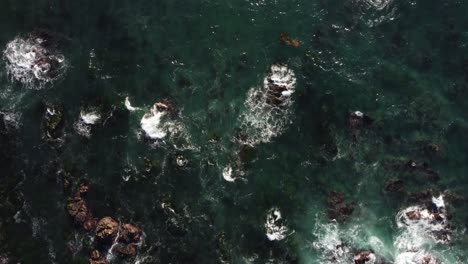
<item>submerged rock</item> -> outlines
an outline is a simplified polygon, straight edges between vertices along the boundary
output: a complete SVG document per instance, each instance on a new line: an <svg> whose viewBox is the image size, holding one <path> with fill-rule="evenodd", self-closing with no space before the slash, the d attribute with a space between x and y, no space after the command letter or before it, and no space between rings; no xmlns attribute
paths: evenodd
<svg viewBox="0 0 468 264"><path fill-rule="evenodd" d="M101 219L100 219L96 227L95 234L98 241L107 244L105 243L110 243L115 240L119 230L119 224L117 221L110 217L105 217Z"/></svg>
<svg viewBox="0 0 468 264"><path fill-rule="evenodd" d="M361 133L361 130L373 124L374 120L369 116L359 111L355 111L348 114L348 126L351 132L351 134L353 138L353 140L357 140Z"/></svg>
<svg viewBox="0 0 468 264"><path fill-rule="evenodd" d="M337 222L342 222L344 221L353 213L354 209L354 205L350 203L345 203L345 198L343 193L332 191L329 195L327 203L328 205L328 209L327 211L329 219L339 221Z"/></svg>
<svg viewBox="0 0 468 264"><path fill-rule="evenodd" d="M392 179L388 181L385 186L385 190L388 192L394 193L396 192L400 192L403 190L404 186L404 181L400 179Z"/></svg>

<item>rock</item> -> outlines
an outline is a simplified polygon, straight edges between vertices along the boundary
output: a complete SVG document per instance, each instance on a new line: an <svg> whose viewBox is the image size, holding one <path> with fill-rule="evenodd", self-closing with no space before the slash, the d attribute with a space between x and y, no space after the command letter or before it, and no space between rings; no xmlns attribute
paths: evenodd
<svg viewBox="0 0 468 264"><path fill-rule="evenodd" d="M417 210L413 211L411 211L406 213L406 216L409 218L407 219L413 220L417 220L421 219L421 215L419 211Z"/></svg>
<svg viewBox="0 0 468 264"><path fill-rule="evenodd" d="M91 231L95 230L97 222L96 218L91 217L87 217L89 218L83 223L83 228L87 231Z"/></svg>
<svg viewBox="0 0 468 264"><path fill-rule="evenodd" d="M119 239L119 241L127 243L138 243L142 235L140 229L135 226L131 224L124 224L121 228Z"/></svg>
<svg viewBox="0 0 468 264"><path fill-rule="evenodd" d="M375 256L372 252L368 251L362 251L360 252L354 256L353 261L354 264L359 264L374 263L370 261L375 261L376 257Z"/></svg>
<svg viewBox="0 0 468 264"><path fill-rule="evenodd" d="M289 35L288 33L284 32L280 34L280 42L288 46L290 46L296 48L300 47L301 42L297 39L292 39Z"/></svg>
<svg viewBox="0 0 468 264"><path fill-rule="evenodd" d="M105 217L98 221L95 232L96 237L100 242L107 243L111 243L116 238L118 231L119 227L119 223L117 221L110 217Z"/></svg>
<svg viewBox="0 0 468 264"><path fill-rule="evenodd" d="M108 263L104 255L103 255L97 250L93 250L91 253L89 260L89 264L108 264Z"/></svg>
<svg viewBox="0 0 468 264"><path fill-rule="evenodd" d="M123 245L125 244L119 244L114 247L114 250L121 255L125 257L131 257L136 255L137 253L137 247L133 244Z"/></svg>
<svg viewBox="0 0 468 264"><path fill-rule="evenodd" d="M329 219L333 220L333 219L339 222L343 222L344 221L352 214L354 210L354 206L353 204L345 203L344 200L344 194L343 194L339 192L333 192L335 191L331 192L328 198L328 215Z"/></svg>

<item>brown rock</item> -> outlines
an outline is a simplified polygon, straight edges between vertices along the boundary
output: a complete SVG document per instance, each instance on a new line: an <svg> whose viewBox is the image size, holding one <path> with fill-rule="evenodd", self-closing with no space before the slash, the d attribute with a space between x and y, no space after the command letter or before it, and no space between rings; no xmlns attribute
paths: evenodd
<svg viewBox="0 0 468 264"><path fill-rule="evenodd" d="M129 224L124 224L121 229L119 240L120 241L127 243L135 243L139 242L140 239L142 234L140 230L140 229L133 225Z"/></svg>
<svg viewBox="0 0 468 264"><path fill-rule="evenodd" d="M93 250L91 253L89 260L89 264L108 264L108 263L104 256L97 250Z"/></svg>
<svg viewBox="0 0 468 264"><path fill-rule="evenodd" d="M301 42L297 39L294 39L290 37L288 33L283 32L283 33L280 34L280 42L286 45L296 48L300 47Z"/></svg>
<svg viewBox="0 0 468 264"><path fill-rule="evenodd" d="M115 238L117 235L119 227L119 223L110 217L105 217L98 221L95 232L97 239L103 242L112 242Z"/></svg>
<svg viewBox="0 0 468 264"><path fill-rule="evenodd" d="M82 224L89 218L89 211L85 201L80 197L76 197L74 198L70 198L68 202L67 209L68 212L70 216L72 216L75 222L81 225Z"/></svg>
<svg viewBox="0 0 468 264"><path fill-rule="evenodd" d="M87 231L92 231L96 229L96 226L97 222L95 218L89 217L83 224L83 228Z"/></svg>

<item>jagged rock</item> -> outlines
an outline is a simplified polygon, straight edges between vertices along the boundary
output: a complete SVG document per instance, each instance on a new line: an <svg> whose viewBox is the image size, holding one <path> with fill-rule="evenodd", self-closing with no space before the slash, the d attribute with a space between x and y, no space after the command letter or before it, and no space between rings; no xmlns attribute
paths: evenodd
<svg viewBox="0 0 468 264"><path fill-rule="evenodd" d="M139 242L140 239L142 234L139 228L131 224L124 224L121 228L119 239L119 241L127 243L135 243Z"/></svg>
<svg viewBox="0 0 468 264"><path fill-rule="evenodd" d="M345 203L344 198L344 194L343 194L339 192L332 191L334 192L331 192L328 198L328 215L329 219L334 219L339 222L343 222L344 221L353 213L354 209L354 205L349 203Z"/></svg>
<svg viewBox="0 0 468 264"><path fill-rule="evenodd" d="M110 217L105 217L98 221L96 228L95 233L97 239L102 242L106 243L111 242L116 238L118 231L119 227L119 223L115 220Z"/></svg>
<svg viewBox="0 0 468 264"><path fill-rule="evenodd" d="M89 260L89 264L108 264L108 263L104 255L103 255L97 250L93 250L91 253Z"/></svg>

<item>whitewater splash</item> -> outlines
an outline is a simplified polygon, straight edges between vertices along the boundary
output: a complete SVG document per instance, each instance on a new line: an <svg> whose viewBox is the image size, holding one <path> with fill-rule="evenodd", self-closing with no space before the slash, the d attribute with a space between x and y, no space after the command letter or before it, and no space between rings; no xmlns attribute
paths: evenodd
<svg viewBox="0 0 468 264"><path fill-rule="evenodd" d="M97 124L101 121L102 117L98 110L92 109L85 109L87 110L82 109L80 112L79 120L78 121L74 123L74 127L77 133L82 136L87 138L91 138L92 127Z"/></svg>
<svg viewBox="0 0 468 264"><path fill-rule="evenodd" d="M350 248L342 241L340 232L338 226L336 222L324 224L317 223L314 232L314 234L316 237L315 241L312 243L312 247L318 252L322 252L321 256L320 263L327 264L346 264L351 263L352 256Z"/></svg>
<svg viewBox="0 0 468 264"><path fill-rule="evenodd" d="M160 103L155 103L148 113L143 116L140 122L141 127L145 133L149 138L156 139L161 139L166 136L170 129L168 125L169 121L163 120L168 113L168 106L164 104Z"/></svg>
<svg viewBox="0 0 468 264"><path fill-rule="evenodd" d="M248 91L245 103L246 111L241 115L240 119L243 136L239 140L241 143L253 146L262 143L266 143L271 141L271 139L282 133L290 122L290 108L293 102L292 95L296 86L296 78L294 72L285 65L278 65L276 64L271 66L270 73L264 78L263 87L253 87Z"/></svg>
<svg viewBox="0 0 468 264"><path fill-rule="evenodd" d="M401 231L394 241L394 245L397 251L395 264L401 264L424 263L433 264L440 263L438 259L429 251L434 244L445 244L450 241L450 237L448 227L448 221L445 209L445 203L442 196L432 198L433 205L428 208L424 206L412 206L400 211L397 215L397 225Z"/></svg>
<svg viewBox="0 0 468 264"><path fill-rule="evenodd" d="M284 225L283 220L281 213L278 208L271 208L268 213L266 221L264 225L266 230L266 235L268 239L272 241L277 240L283 240L288 234L288 228Z"/></svg>
<svg viewBox="0 0 468 264"><path fill-rule="evenodd" d="M6 69L7 73L12 79L20 82L28 88L35 89L39 89L43 88L45 84L52 82L60 78L63 74L67 65L64 56L54 50L47 49L45 46L47 39L31 34L26 38L18 37L8 43L3 53L3 57L6 63Z"/></svg>
<svg viewBox="0 0 468 264"><path fill-rule="evenodd" d="M125 100L124 104L128 111L129 110L131 112L138 111L136 110L141 110L141 108L137 107L133 107L130 102L128 95L125 99Z"/></svg>

